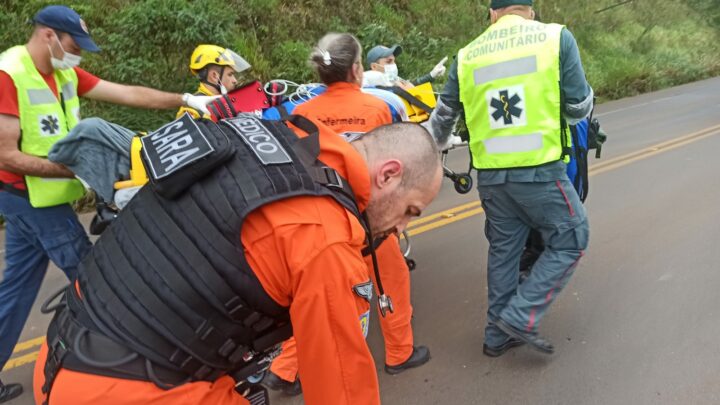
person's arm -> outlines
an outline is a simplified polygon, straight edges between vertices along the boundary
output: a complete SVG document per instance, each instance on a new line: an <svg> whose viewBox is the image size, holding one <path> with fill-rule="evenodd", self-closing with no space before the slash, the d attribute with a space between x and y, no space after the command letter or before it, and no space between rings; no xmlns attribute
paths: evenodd
<svg viewBox="0 0 720 405"><path fill-rule="evenodd" d="M422 76L411 81L411 83L415 86L417 86L426 83L430 83L434 81L436 79L429 73Z"/></svg>
<svg viewBox="0 0 720 405"><path fill-rule="evenodd" d="M438 76L442 75L447 71L444 65L448 58L444 57L429 73L414 80L411 83L416 86L426 83L430 83L434 81Z"/></svg>
<svg viewBox="0 0 720 405"><path fill-rule="evenodd" d="M454 60L451 66L445 88L437 100L437 104L431 115L429 127L430 131L437 141L438 145L445 145L448 141L454 126L463 109L459 94L458 67L457 60Z"/></svg>
<svg viewBox="0 0 720 405"><path fill-rule="evenodd" d="M51 162L46 159L30 155L22 152L18 149L18 145L20 137L20 123L18 118L10 115L0 114L0 170L3 170L22 175L28 175L42 177L74 177L74 174L64 166Z"/></svg>
<svg viewBox="0 0 720 405"><path fill-rule="evenodd" d="M154 109L167 109L178 108L184 105L181 94L170 93L140 86L132 86L120 84L103 80L100 80L92 89L85 94L85 97L96 100L108 102L132 107Z"/></svg>
<svg viewBox="0 0 720 405"><path fill-rule="evenodd" d="M560 41L561 87L564 98L563 114L569 125L574 125L589 116L592 110L594 96L593 91L586 79L580 56L579 50L575 38L569 30L563 28Z"/></svg>
<svg viewBox="0 0 720 405"><path fill-rule="evenodd" d="M155 109L175 109L183 106L187 106L209 115L206 105L220 96L196 96L188 93L184 94L180 94L165 92L141 86L132 86L120 84L103 80L101 80L91 89L84 96L91 99L138 108Z"/></svg>
<svg viewBox="0 0 720 405"><path fill-rule="evenodd" d="M306 264L294 282L293 295L290 311L294 334L297 344L299 371L305 403L309 405L331 404L344 405L358 404L369 405L380 403L378 382L374 362L364 337L361 325L361 313L369 313L370 303L354 292L354 286L369 282L366 266L358 251L343 243L337 243L326 248Z"/></svg>

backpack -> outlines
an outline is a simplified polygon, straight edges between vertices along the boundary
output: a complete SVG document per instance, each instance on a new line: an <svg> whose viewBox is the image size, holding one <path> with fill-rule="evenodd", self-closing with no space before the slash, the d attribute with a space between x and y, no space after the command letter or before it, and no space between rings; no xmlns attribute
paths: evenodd
<svg viewBox="0 0 720 405"><path fill-rule="evenodd" d="M570 161L567 166L567 173L568 177L573 184L582 202L584 202L589 192L588 150L596 150L595 158L601 158L602 144L607 140L607 136L601 128L597 118L592 118L592 113L590 117L574 125L569 126L572 138L572 146L573 152L570 157Z"/></svg>

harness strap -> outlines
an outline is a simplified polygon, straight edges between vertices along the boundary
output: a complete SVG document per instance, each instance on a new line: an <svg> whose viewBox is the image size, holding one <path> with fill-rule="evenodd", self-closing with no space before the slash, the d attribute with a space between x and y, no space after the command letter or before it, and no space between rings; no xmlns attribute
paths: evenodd
<svg viewBox="0 0 720 405"><path fill-rule="evenodd" d="M388 87L382 86L378 86L378 88L390 91L406 100L410 104L419 108L428 114L432 114L433 109L421 100L415 96L400 87L396 86Z"/></svg>
<svg viewBox="0 0 720 405"><path fill-rule="evenodd" d="M47 340L48 352L46 361L43 370L45 380L41 388L42 393L46 395L42 405L48 405L51 388L57 375L68 352L67 346L60 338L58 331L58 319L63 312L57 311L54 316L52 321L49 326L47 336Z"/></svg>

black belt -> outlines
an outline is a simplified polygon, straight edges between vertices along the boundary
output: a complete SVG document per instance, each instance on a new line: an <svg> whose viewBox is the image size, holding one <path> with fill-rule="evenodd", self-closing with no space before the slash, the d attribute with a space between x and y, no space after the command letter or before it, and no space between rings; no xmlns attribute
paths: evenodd
<svg viewBox="0 0 720 405"><path fill-rule="evenodd" d="M19 189L13 185L18 183L8 183L0 181L0 190L5 191L16 196L17 196L28 199L29 197L28 191L25 189Z"/></svg>

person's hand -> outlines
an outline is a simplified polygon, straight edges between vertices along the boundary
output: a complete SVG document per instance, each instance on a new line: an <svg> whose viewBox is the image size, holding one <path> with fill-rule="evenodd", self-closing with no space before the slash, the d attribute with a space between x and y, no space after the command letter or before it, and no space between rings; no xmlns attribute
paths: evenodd
<svg viewBox="0 0 720 405"><path fill-rule="evenodd" d="M184 106L192 108L205 114L210 114L207 105L212 102L221 97L220 95L214 96L199 96L193 95L189 93L185 93L182 98Z"/></svg>
<svg viewBox="0 0 720 405"><path fill-rule="evenodd" d="M409 90L415 87L411 82L404 80L398 80L393 83L394 85L399 87L404 90Z"/></svg>
<svg viewBox="0 0 720 405"><path fill-rule="evenodd" d="M430 73L431 77L434 79L446 73L446 68L444 65L449 57L446 56L434 67Z"/></svg>

